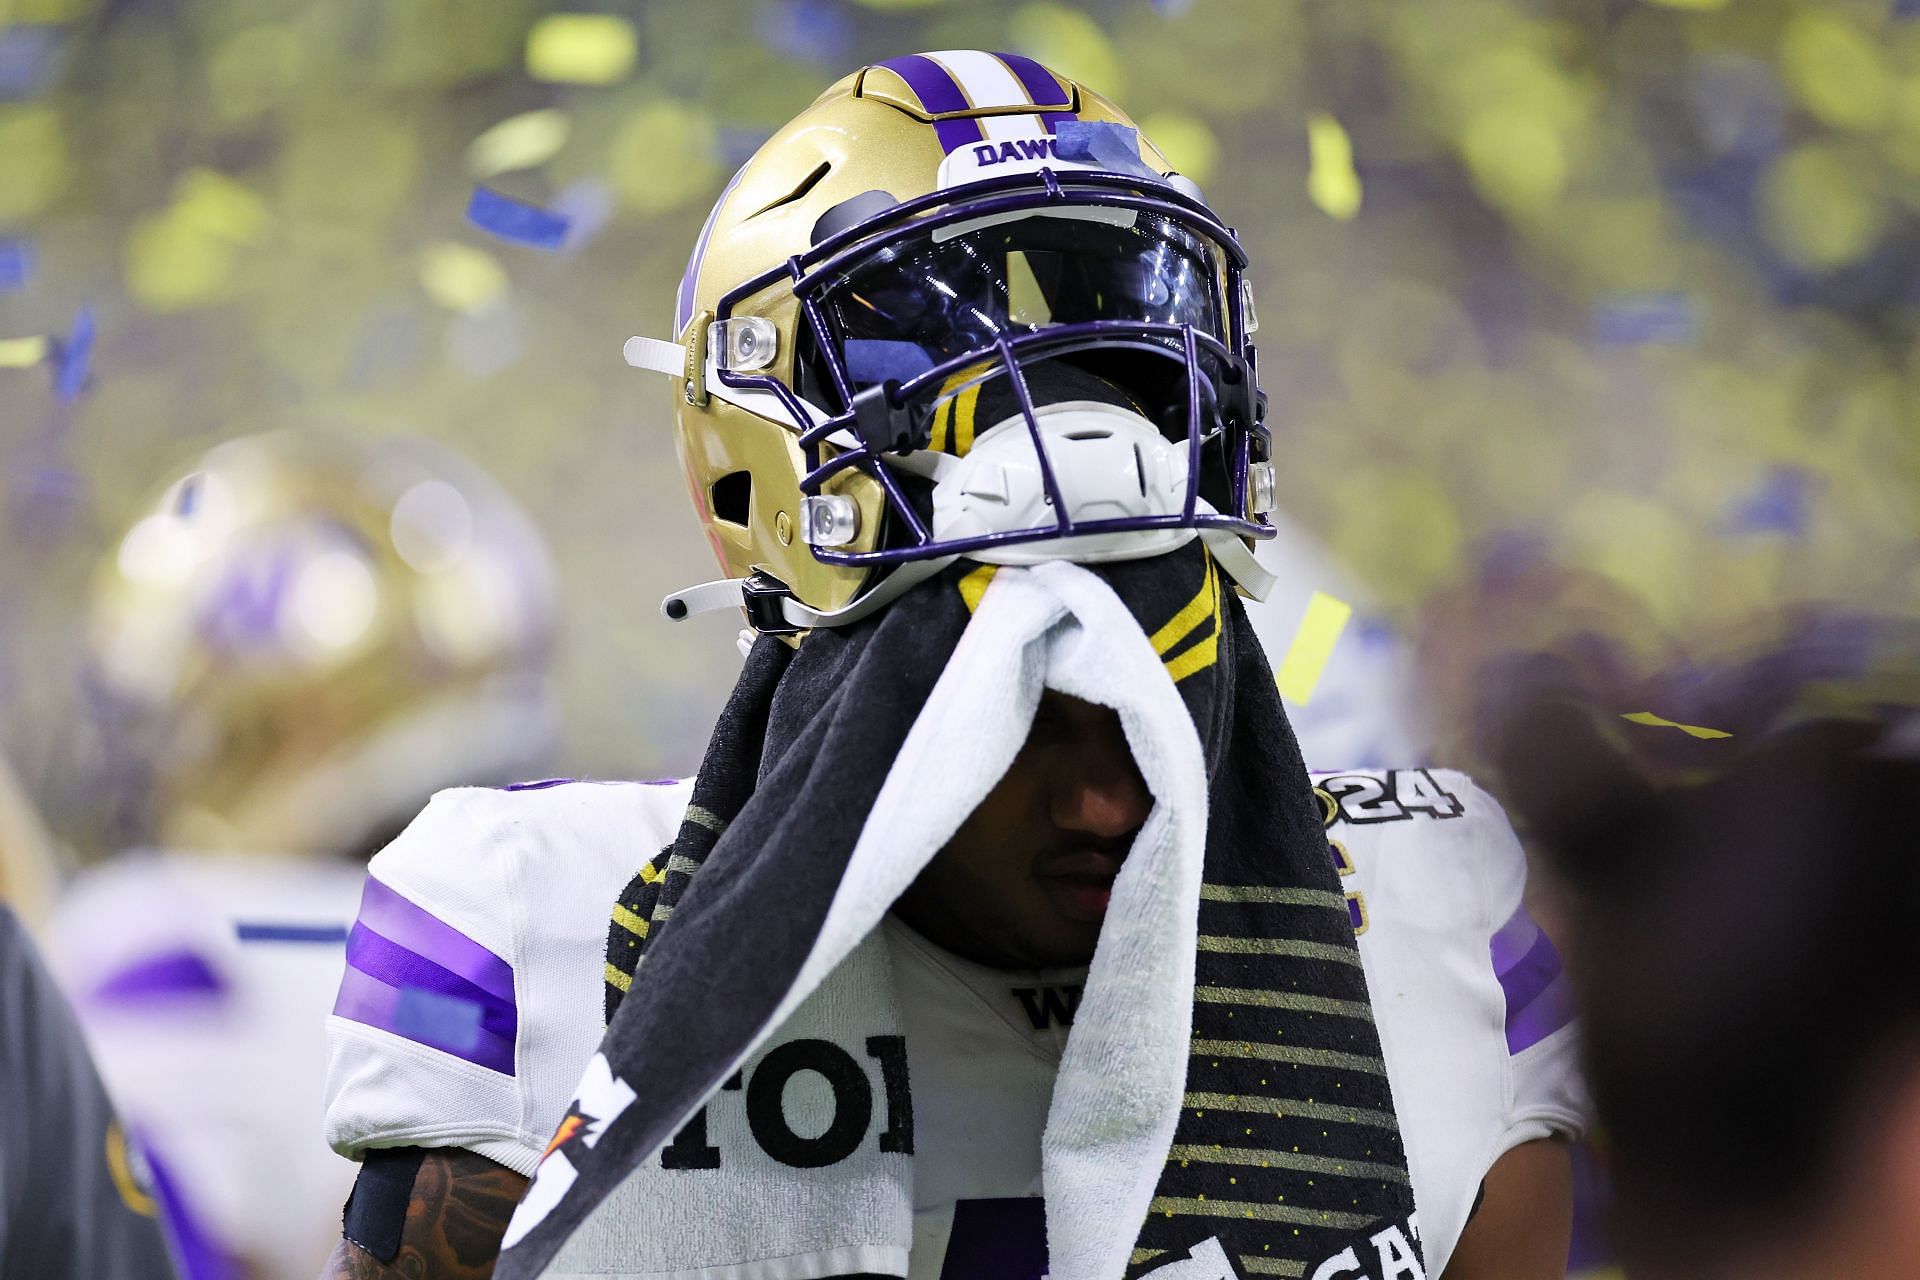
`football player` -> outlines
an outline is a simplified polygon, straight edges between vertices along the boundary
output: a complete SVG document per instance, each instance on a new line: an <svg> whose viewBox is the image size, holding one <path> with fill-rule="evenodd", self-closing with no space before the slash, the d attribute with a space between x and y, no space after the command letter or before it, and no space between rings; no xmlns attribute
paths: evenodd
<svg viewBox="0 0 1920 1280"><path fill-rule="evenodd" d="M1017 55L951 50L869 66L831 87L736 174L700 235L677 302L678 343L630 340L628 361L674 377L681 445L702 523L731 577L669 599L669 617L743 604L757 631L785 634L847 624L890 604L909 610L934 558L1021 540L1026 561L1108 550L1149 529L1196 530L1226 575L1261 582L1243 539L1272 507L1272 478L1246 337L1252 318L1238 243L1120 111L1089 89ZM628 893L673 871L664 854L633 876L643 852L672 845L692 784L554 783L445 792L372 863L356 935L363 938L330 1023L329 1141L364 1164L329 1275L477 1275L529 1174L584 1124L567 1109L611 1007L635 980L629 953L650 927ZM1522 907L1526 863L1497 804L1460 774L1409 769L1327 775L1318 792L1379 1022L1432 1275L1546 1277L1564 1270L1570 1193L1563 1139L1581 1127L1571 1021L1554 951ZM1049 692L1019 757L884 924L910 1023L920 1159L911 1276L1001 1280L1006 1273L949 1246L986 1227L975 1212L1038 1191L1040 1128L1110 884L1152 805L1113 712ZM1078 385L1153 415L1165 433L1230 460L1179 517L1084 532L1063 548L1049 495L1008 532L982 504L1019 505L1008 491L941 491L950 463L1003 423L976 416L999 361L1068 364ZM1332 1123L1393 1124L1393 1118L1297 1099ZM918 507L890 467L934 483ZM837 461L884 448L890 465L866 470ZM1077 850L1071 870L1047 862L1058 848ZM1268 1100L1225 1098L1195 1102L1229 1109Z"/></svg>
<svg viewBox="0 0 1920 1280"><path fill-rule="evenodd" d="M1794 680L1791 652L1765 660L1765 679L1719 708L1720 722L1753 727L1712 754L1622 742L1606 723L1615 717L1578 706L1546 707L1512 745L1534 750L1544 766L1515 785L1551 866L1579 886L1571 911L1570 970L1586 1020L1594 1102L1606 1133L1614 1200L1610 1230L1628 1274L1663 1280L1910 1276L1920 1241L1920 1059L1914 1034L1920 1007L1904 930L1883 925L1920 900L1920 864L1913 858L1913 797L1920 794L1920 719L1914 718L1912 657L1894 654L1898 680L1859 690L1839 681L1806 686L1802 706L1779 713Z"/></svg>
<svg viewBox="0 0 1920 1280"><path fill-rule="evenodd" d="M366 860L434 790L458 781L504 781L535 767L552 734L544 674L552 614L546 552L530 524L493 482L462 459L423 440L284 431L220 444L162 489L122 537L95 580L88 659L102 735L86 775L99 810L118 813L123 850L83 872L59 902L49 929L49 956L77 1008L111 1094L177 1193L166 1205L200 1275L310 1276L330 1247L354 1169L319 1142L323 1018L337 989Z"/></svg>

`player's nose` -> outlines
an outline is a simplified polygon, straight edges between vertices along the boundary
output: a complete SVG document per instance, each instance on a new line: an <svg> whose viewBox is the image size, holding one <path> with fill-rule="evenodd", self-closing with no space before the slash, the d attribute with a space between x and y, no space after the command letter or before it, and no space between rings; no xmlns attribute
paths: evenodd
<svg viewBox="0 0 1920 1280"><path fill-rule="evenodd" d="M1153 798L1130 752L1118 716L1106 711L1096 726L1080 735L1070 761L1053 792L1053 818L1058 828L1111 841L1130 836L1143 825L1152 808Z"/></svg>

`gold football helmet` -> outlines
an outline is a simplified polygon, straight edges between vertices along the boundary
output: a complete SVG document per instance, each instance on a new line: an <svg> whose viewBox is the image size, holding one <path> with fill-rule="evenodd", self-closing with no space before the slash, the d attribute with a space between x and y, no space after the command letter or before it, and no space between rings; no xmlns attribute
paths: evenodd
<svg viewBox="0 0 1920 1280"><path fill-rule="evenodd" d="M628 363L671 375L678 385L677 437L697 511L728 578L667 598L669 618L740 603L761 632L789 633L858 619L962 555L995 563L1138 558L1200 536L1244 589L1265 589L1247 540L1272 536L1273 471L1248 336L1255 326L1243 254L1232 232L1121 111L1096 93L1017 54L953 51L889 59L843 78L763 145L730 181L699 236L676 301L677 342L631 338Z"/></svg>
<svg viewBox="0 0 1920 1280"><path fill-rule="evenodd" d="M555 616L550 567L542 541L516 504L477 468L428 441L287 431L224 442L167 486L127 531L94 579L87 668L102 735L93 760L104 784L100 798L126 808L109 839L186 847L301 854L364 851L444 785L509 781L549 749L556 733L544 679Z"/></svg>

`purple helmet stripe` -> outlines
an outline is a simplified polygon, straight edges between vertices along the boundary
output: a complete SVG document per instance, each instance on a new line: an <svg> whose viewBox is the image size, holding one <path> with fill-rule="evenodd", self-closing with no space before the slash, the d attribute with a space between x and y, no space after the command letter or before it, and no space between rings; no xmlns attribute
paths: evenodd
<svg viewBox="0 0 1920 1280"><path fill-rule="evenodd" d="M971 105L960 85L948 71L934 60L920 55L912 55L892 59L877 64L901 77L919 99L923 108L931 115L970 110ZM984 141L984 132L976 119L962 117L934 121L936 135L944 152L950 153L961 147Z"/></svg>
<svg viewBox="0 0 1920 1280"><path fill-rule="evenodd" d="M932 116L969 110L972 105L956 80L937 62L922 55L909 55L885 61L877 65L895 73L903 80L919 99L923 108Z"/></svg>
<svg viewBox="0 0 1920 1280"><path fill-rule="evenodd" d="M1070 106L1072 100L1070 95L1046 69L1034 60L1018 54L1000 52L993 55L1008 66L1020 81L1034 106Z"/></svg>
<svg viewBox="0 0 1920 1280"><path fill-rule="evenodd" d="M961 147L984 142L985 135L978 119L962 117L936 121L934 126L936 135L945 153L951 153Z"/></svg>
<svg viewBox="0 0 1920 1280"><path fill-rule="evenodd" d="M1048 112L1041 115L1041 119L1046 130L1050 134L1055 133L1061 123L1069 121L1077 121L1079 118L1077 114L1072 112Z"/></svg>
<svg viewBox="0 0 1920 1280"><path fill-rule="evenodd" d="M367 929L511 1006L515 1000L513 970L505 960L371 876L366 881L354 936ZM354 943L350 935L348 946L350 962Z"/></svg>
<svg viewBox="0 0 1920 1280"><path fill-rule="evenodd" d="M678 290L676 302L674 338L678 340L693 316L698 272L721 209L745 172L744 164L731 178L716 201L698 237Z"/></svg>

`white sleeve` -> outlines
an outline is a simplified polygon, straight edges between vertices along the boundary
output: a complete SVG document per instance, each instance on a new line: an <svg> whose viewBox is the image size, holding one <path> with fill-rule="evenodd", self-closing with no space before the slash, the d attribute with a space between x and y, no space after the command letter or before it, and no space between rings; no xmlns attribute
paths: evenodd
<svg viewBox="0 0 1920 1280"><path fill-rule="evenodd" d="M516 789L461 788L440 793L396 840L372 860L337 1002L328 1023L327 1139L337 1152L356 1158L367 1148L409 1145L464 1148L531 1175L603 1033L604 979L612 909L629 880L675 836L692 783L553 782Z"/></svg>
<svg viewBox="0 0 1920 1280"><path fill-rule="evenodd" d="M1488 956L1502 996L1508 1070L1505 1130L1496 1155L1536 1139L1554 1136L1575 1140L1584 1133L1590 1108L1579 1064L1579 1031L1568 981L1556 947L1526 909L1527 859L1499 803L1465 777L1456 774L1469 809L1484 816L1483 879L1487 894Z"/></svg>
<svg viewBox="0 0 1920 1280"><path fill-rule="evenodd" d="M545 1138L531 1130L517 1072L518 1028L514 886L521 852L501 793L460 788L438 794L404 832L370 862L359 913L348 942L348 963L332 1016L328 1017L327 1141L339 1153L357 1160L367 1148L409 1145L463 1147L529 1174Z"/></svg>

